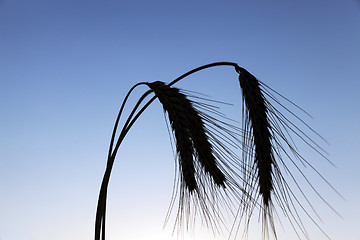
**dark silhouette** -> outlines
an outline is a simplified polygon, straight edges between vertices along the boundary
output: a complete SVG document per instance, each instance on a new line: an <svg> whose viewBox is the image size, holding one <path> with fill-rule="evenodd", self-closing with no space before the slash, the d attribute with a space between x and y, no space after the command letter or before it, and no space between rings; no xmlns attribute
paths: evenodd
<svg viewBox="0 0 360 240"><path fill-rule="evenodd" d="M268 239L270 230L277 239L273 217L275 210L275 205L279 206L290 222L299 238L308 236L300 218L297 212L297 208L301 209L326 236L330 239L301 203L298 197L290 187L287 181L293 181L298 190L310 207L314 210L310 202L298 184L287 164L293 164L315 193L334 211L329 204L317 191L301 170L299 163L308 166L318 174L330 187L336 191L314 167L303 157L297 151L294 141L299 139L327 160L326 153L314 139L312 135L323 140L308 124L285 106L280 99L299 110L305 111L257 79L245 69L232 62L217 62L196 68L182 75L168 84L159 81L151 83L141 82L134 85L129 91L125 97L116 120L110 143L106 170L102 182L98 202L95 225L95 240L105 240L105 229L107 189L112 168L118 149L133 124L156 98L160 101L167 116L176 150L177 156L177 166L179 171L177 185L179 201L179 209L177 217L177 223L179 227L189 224L189 215L196 214L203 218L211 228L218 229L222 223L222 209L227 208L232 212L235 218L245 218L245 234L254 209L259 209L262 215L263 237ZM217 106L218 102L198 97L193 100L189 94L172 86L182 79L196 72L216 66L232 66L239 75L239 81L243 98L243 121L242 128L232 125L226 117L219 112ZM131 93L139 85L145 85L150 88L142 95L125 121L116 142L115 137L123 110ZM298 123L290 121L287 115L291 115ZM192 204L197 205L196 212L193 212ZM151 93L156 94L145 102ZM286 179L283 174L284 170L288 175ZM241 151L241 155L236 153L236 149ZM240 206L241 212L235 212ZM171 206L175 203L173 196Z"/></svg>

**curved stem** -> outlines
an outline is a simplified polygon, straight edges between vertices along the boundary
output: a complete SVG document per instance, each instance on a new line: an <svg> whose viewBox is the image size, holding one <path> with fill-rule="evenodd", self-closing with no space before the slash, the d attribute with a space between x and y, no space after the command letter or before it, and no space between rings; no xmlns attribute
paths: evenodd
<svg viewBox="0 0 360 240"><path fill-rule="evenodd" d="M169 86L173 85L182 79L196 72L203 70L207 68L209 68L217 66L231 66L235 67L236 72L240 73L244 69L236 64L237 63L229 62L214 62L216 63L207 64L194 69L189 71L186 73L180 76L168 84Z"/></svg>
<svg viewBox="0 0 360 240"><path fill-rule="evenodd" d="M108 157L107 166L103 178L99 194L97 210L96 214L95 227L95 240L100 239L100 231L102 234L102 239L105 239L105 223L106 207L107 189L111 172L115 157L116 153L118 147L116 148L115 155L111 154L114 141L119 121L124 108L127 101L130 95L134 89L138 86L147 83L141 82L134 85L128 92L123 102L117 117L114 127L110 143ZM132 113L128 118L127 123L131 120L129 120L140 103L138 103ZM122 135L121 140L119 139L117 145L120 145L121 141L125 137L126 133ZM124 127L125 128L126 124Z"/></svg>
<svg viewBox="0 0 360 240"><path fill-rule="evenodd" d="M132 92L136 87L147 83L141 82L136 84L128 91L128 92L122 104L117 117L114 127L110 143L108 157L109 158L111 154L114 141L118 125L120 118L124 108L127 101L127 100Z"/></svg>

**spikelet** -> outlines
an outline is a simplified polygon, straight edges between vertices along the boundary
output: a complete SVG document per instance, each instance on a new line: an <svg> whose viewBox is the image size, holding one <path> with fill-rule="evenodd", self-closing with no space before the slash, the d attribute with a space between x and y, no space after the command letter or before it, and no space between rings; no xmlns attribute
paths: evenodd
<svg viewBox="0 0 360 240"><path fill-rule="evenodd" d="M273 154L271 141L272 137L271 131L271 127L268 120L268 111L265 103L265 99L261 91L258 80L255 77L245 70L243 70L239 76L240 85L242 90L243 100L246 107L245 114L245 131L249 133L252 139L254 148L254 163L257 170L257 176L259 187L259 192L262 197L263 204L267 208L271 201L271 193L273 189L273 183L272 176L273 172L272 168L275 162Z"/></svg>
<svg viewBox="0 0 360 240"><path fill-rule="evenodd" d="M310 168L332 188L337 194L341 196L319 172L299 153L294 141L296 138L327 160L326 153L312 137L296 123L300 124L312 133L325 140L303 120L279 101L275 95L280 97L294 107L307 114L304 110L257 79L244 68L238 67L239 79L243 100L243 127L244 133L242 145L244 150L242 156L244 172L244 189L251 197L247 202L252 205L255 199L260 205L260 211L262 212L263 238L269 238L269 227L277 240L277 236L274 222L275 208L275 203L288 219L298 237L302 234L306 238L310 238L296 208L302 209L304 213L324 235L326 238L330 239L314 218L301 202L300 197L307 203L316 216L320 219L314 207L297 181L291 167L299 173L318 197L331 209L340 216L336 211L314 187L300 167L299 163ZM244 210L246 217L250 219L255 208L251 207ZM297 121L290 122L290 116ZM290 187L290 181L296 187ZM283 109L283 113L278 108Z"/></svg>
<svg viewBox="0 0 360 240"><path fill-rule="evenodd" d="M190 192L194 191L197 187L195 176L194 162L193 161L194 149L189 131L190 131L189 126L191 123L188 116L193 110L190 103L187 100L184 95L179 93L177 89L168 87L164 83L157 81L159 82L149 83L148 85L154 92L157 97L162 104L165 112L167 112L169 118L170 124L173 130L176 141L176 149L178 156L179 161L181 168L182 175L185 185Z"/></svg>

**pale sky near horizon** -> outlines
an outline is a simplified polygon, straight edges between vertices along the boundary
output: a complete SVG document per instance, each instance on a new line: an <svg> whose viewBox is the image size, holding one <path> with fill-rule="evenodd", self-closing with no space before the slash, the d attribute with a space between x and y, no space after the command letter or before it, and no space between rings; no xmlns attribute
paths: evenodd
<svg viewBox="0 0 360 240"><path fill-rule="evenodd" d="M168 82L187 71L204 64L219 61L232 61L247 69L265 83L280 92L311 113L313 119L303 116L330 144L323 144L336 169L311 151L305 152L311 161L346 199L342 200L313 174L310 178L323 195L344 218L339 217L323 204L313 193L310 197L322 217L321 227L332 239L360 240L360 208L358 202L360 195L359 155L360 141L360 2L355 0L305 1L202 1L156 1L14 0L1 0L0 8L0 240L78 240L93 239L95 213L99 188L105 167L108 144L117 112L127 91L137 82L158 80ZM110 183L107 226L109 239L150 240L177 239L172 235L173 217L164 229L163 225L171 196L174 173L174 161L160 104L156 101L143 115L129 133L119 151ZM241 104L241 93L234 70L229 67L217 67L197 74L181 82L176 86L210 95L219 100ZM197 232L186 236L184 240L227 239L227 234L214 237L200 223ZM303 219L311 239L325 239L324 235L307 219ZM285 229L278 225L279 239L297 239L280 214ZM249 232L249 240L258 239L261 227L255 223ZM242 112L234 107L233 114ZM143 88L134 94L140 96Z"/></svg>

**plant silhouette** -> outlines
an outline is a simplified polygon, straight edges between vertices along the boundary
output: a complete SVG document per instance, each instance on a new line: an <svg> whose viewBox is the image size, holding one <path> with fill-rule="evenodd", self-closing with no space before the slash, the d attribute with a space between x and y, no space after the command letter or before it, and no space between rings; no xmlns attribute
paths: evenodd
<svg viewBox="0 0 360 240"><path fill-rule="evenodd" d="M154 100L159 99L169 123L168 127L174 142L178 171L176 187L170 206L170 211L177 197L179 203L176 222L179 228L187 226L199 215L213 231L219 231L223 224L223 211L228 210L238 220L244 219L245 225L244 234L246 235L250 219L256 209L261 212L263 238L269 238L269 231L277 238L274 220L275 204L279 207L292 226L299 238L309 238L297 209L301 209L322 232L326 238L330 239L295 194L287 181L292 181L300 194L310 208L317 214L288 165L292 164L315 193L327 205L336 212L320 194L301 170L300 165L308 166L326 182L332 189L338 193L322 175L299 153L295 144L295 139L301 141L327 160L326 153L314 139L313 135L326 142L319 134L281 102L285 101L298 110L305 111L257 79L245 69L232 62L216 62L193 69L167 84L159 81L150 83L146 82L137 83L129 90L122 104L114 126L109 148L107 163L99 195L95 223L95 240L105 240L105 230L107 190L114 161L118 150L126 135L135 122ZM229 119L220 112L216 106L218 102L193 95L172 86L188 76L199 71L216 66L232 66L237 71L243 99L243 116L241 128L233 125ZM125 121L117 137L117 130L129 97L135 88L141 85L150 87L139 99ZM232 231L237 232L236 226ZM290 117L298 122L291 121Z"/></svg>

